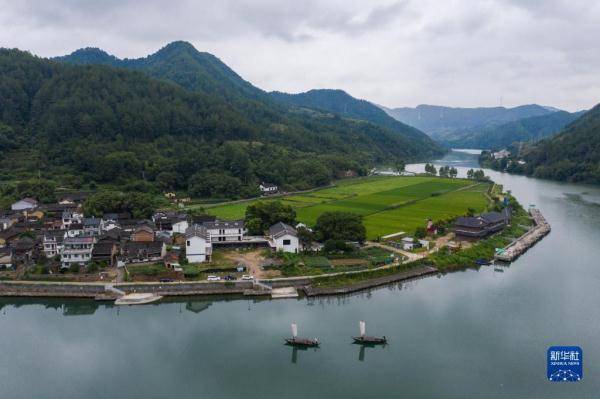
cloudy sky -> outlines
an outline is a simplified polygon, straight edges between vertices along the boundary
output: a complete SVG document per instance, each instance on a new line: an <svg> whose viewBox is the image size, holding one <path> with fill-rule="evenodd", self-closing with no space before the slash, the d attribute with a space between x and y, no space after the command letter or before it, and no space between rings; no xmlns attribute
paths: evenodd
<svg viewBox="0 0 600 399"><path fill-rule="evenodd" d="M413 106L423 103L456 106L511 106L534 102L574 111L589 108L600 101L600 3L596 0L498 0L484 1L462 0L288 0L170 0L90 0L20 1L0 0L0 47L17 47L41 56L63 55L81 47L99 47L119 57L139 57L154 52L172 40L188 40L200 50L214 53L246 79L263 89L296 92L317 88L341 88L356 96L390 107Z"/></svg>

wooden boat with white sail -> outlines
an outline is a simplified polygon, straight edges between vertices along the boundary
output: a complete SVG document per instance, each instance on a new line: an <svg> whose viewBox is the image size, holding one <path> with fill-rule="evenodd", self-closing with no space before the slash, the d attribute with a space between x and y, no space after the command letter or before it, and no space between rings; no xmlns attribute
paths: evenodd
<svg viewBox="0 0 600 399"><path fill-rule="evenodd" d="M285 339L287 345L299 347L319 347L320 343L317 338L312 339L304 338L299 338L297 335L297 331L298 331L296 322L291 324L292 333L292 337Z"/></svg>
<svg viewBox="0 0 600 399"><path fill-rule="evenodd" d="M387 338L384 336L380 337L368 336L366 334L366 324L364 321L360 321L359 324L360 332L360 336L353 337L354 343L359 344L370 345L374 345L387 344Z"/></svg>

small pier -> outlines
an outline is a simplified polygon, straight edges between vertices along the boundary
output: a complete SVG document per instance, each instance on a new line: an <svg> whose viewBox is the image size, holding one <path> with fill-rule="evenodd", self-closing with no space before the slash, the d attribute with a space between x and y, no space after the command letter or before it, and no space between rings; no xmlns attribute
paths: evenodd
<svg viewBox="0 0 600 399"><path fill-rule="evenodd" d="M271 292L271 299L288 298L294 298L298 297L298 292L296 288L294 287L285 287L281 288L273 288Z"/></svg>
<svg viewBox="0 0 600 399"><path fill-rule="evenodd" d="M505 262L511 262L513 261L545 236L551 231L551 227L537 208L533 208L528 211L532 217L534 222L534 226L521 236L510 244L501 252L498 253L493 257L497 260Z"/></svg>

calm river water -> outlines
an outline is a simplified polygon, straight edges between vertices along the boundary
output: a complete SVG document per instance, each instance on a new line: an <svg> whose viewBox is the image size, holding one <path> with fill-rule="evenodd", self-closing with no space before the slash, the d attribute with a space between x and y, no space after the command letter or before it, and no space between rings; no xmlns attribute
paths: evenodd
<svg viewBox="0 0 600 399"><path fill-rule="evenodd" d="M35 398L287 398L597 398L600 394L600 189L486 171L493 179L512 191L523 204L537 204L553 227L552 233L509 267L497 270L492 266L386 287L352 296L321 299L261 301L188 298L139 307L118 308L80 300L30 300L0 299L0 397L4 399ZM546 351L550 345L579 345L584 351L584 379L577 383L553 383L546 381ZM283 345L291 321L298 321L301 336L318 337L323 343L319 350L296 351ZM358 320L365 319L369 333L387 335L391 343L386 347L360 349L350 343L350 336L358 332ZM436 164L453 164L463 172L476 164L476 156L454 151ZM408 169L416 170L423 165L411 165Z"/></svg>

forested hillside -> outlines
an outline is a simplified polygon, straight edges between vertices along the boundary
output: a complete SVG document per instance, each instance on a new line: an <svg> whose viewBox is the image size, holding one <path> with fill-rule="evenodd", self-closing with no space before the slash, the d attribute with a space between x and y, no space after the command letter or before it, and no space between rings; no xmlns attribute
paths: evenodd
<svg viewBox="0 0 600 399"><path fill-rule="evenodd" d="M314 124L314 117L330 119L331 115L322 115L294 110L289 110L290 106L303 106L334 114L340 117L370 122L382 128L398 133L406 157L425 159L441 155L444 151L441 147L422 132L396 121L380 109L369 102L355 99L342 91L326 90L317 90L306 93L306 96L295 98L283 93L267 93L244 80L219 59L211 54L197 51L190 43L180 41L171 43L155 53L145 58L121 60L99 49L91 48L78 50L69 55L55 58L62 62L74 64L102 64L142 71L152 77L173 82L188 90L202 93L220 98L232 104L250 119L268 119L277 124L281 118L294 119L303 124L308 120Z"/></svg>
<svg viewBox="0 0 600 399"><path fill-rule="evenodd" d="M492 149L496 150L504 148L516 142L534 142L550 136L559 132L568 124L572 122L584 113L582 112L571 113L564 111L559 111L539 116L530 117L507 123L501 125L478 129L477 128L458 134L454 137L444 141L445 144L453 148L465 148Z"/></svg>
<svg viewBox="0 0 600 399"><path fill-rule="evenodd" d="M391 117L379 107L365 100L356 99L342 90L320 89L297 94L291 94L279 92L271 92L270 94L273 98L282 103L298 107L306 107L326 111L337 114L343 117L367 121L374 124L411 137L435 150L437 144L422 132L415 128L400 122Z"/></svg>
<svg viewBox="0 0 600 399"><path fill-rule="evenodd" d="M156 192L170 190L180 190L197 197L238 197L256 194L258 183L263 180L291 189L302 189L325 184L349 168L363 174L369 165L402 159L409 160L423 159L436 151L414 142L411 138L366 122L349 120L323 113L288 112L285 107L274 105L255 88L215 61L214 68L229 76L216 77L202 87L203 78L191 73L188 80L195 90L185 90L181 81L175 84L150 77L148 71L139 72L103 65L74 65L38 58L22 51L1 49L0 54L0 140L0 181L4 181L1 195L9 195L14 191L10 182L27 179L43 180L54 186L92 189L100 185L124 190ZM113 57L94 52L97 60L104 64L112 64ZM163 64L160 68L173 71L177 68ZM211 94L214 90L228 93L220 96ZM186 76L185 67L176 79Z"/></svg>
<svg viewBox="0 0 600 399"><path fill-rule="evenodd" d="M523 150L521 156L525 163L523 172L538 177L570 181L600 184L600 105L597 105L563 130L560 134L540 142Z"/></svg>

